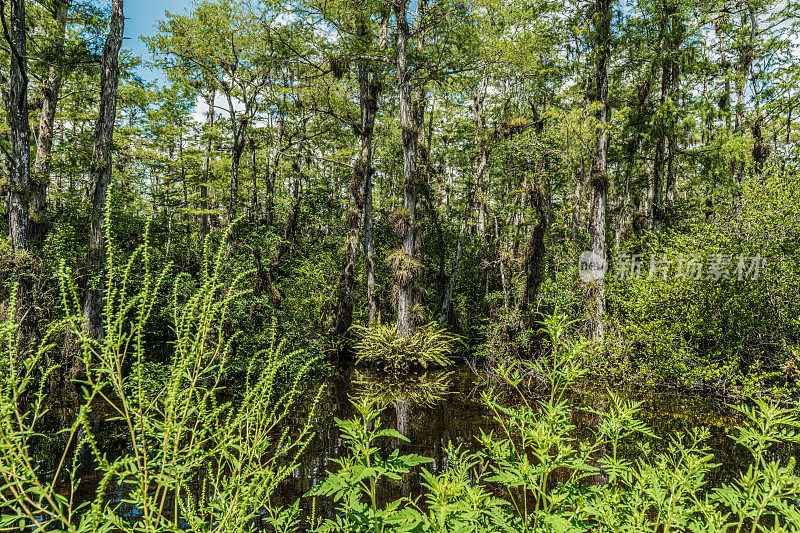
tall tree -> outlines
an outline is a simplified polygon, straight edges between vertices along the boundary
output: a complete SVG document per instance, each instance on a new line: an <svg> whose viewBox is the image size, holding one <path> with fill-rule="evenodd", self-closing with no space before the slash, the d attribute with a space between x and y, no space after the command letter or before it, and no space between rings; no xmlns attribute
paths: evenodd
<svg viewBox="0 0 800 533"><path fill-rule="evenodd" d="M396 68L403 160L402 199L401 209L396 212L394 218L395 228L401 242L401 247L392 257L392 267L395 273L397 288L397 327L399 336L409 336L413 334L414 324L413 310L416 296L416 286L421 267L417 252L419 230L417 216L418 188L417 152L419 133L416 128L418 123L412 99L412 69L409 65L409 40L411 35L407 0L395 0L393 7L396 20Z"/></svg>
<svg viewBox="0 0 800 533"><path fill-rule="evenodd" d="M606 262L606 231L607 197L609 186L608 163L609 136L608 131L608 98L609 82L608 69L610 56L612 7L612 0L596 0L591 12L592 24L592 43L594 58L593 98L597 110L595 116L597 123L595 148L590 177L591 204L590 227L590 250L599 261ZM604 339L605 291L604 279L600 277L590 283L588 297L590 333L593 338L600 340Z"/></svg>
<svg viewBox="0 0 800 533"><path fill-rule="evenodd" d="M347 217L349 229L342 258L342 268L337 289L336 301L330 319L331 334L342 335L352 324L353 301L351 295L355 279L355 272L359 248L363 246L365 257L365 274L367 285L368 322L372 323L377 313L375 298L374 244L372 195L373 155L373 140L378 103L384 69L380 61L369 58L370 53L376 48L379 53L386 46L386 32L390 13L386 10L374 9L376 17L362 5L354 15L353 56L357 64L358 98L359 108L358 121L351 125L357 139L357 149L349 188L353 198ZM372 18L378 18L377 29L375 23ZM359 239L363 228L363 240Z"/></svg>
<svg viewBox="0 0 800 533"><path fill-rule="evenodd" d="M91 215L87 271L91 277L86 286L83 308L84 332L91 338L98 339L102 338L102 298L101 275L105 257L103 221L108 189L112 178L112 152L117 103L117 96L120 72L119 57L124 31L123 0L112 0L112 7L110 25L102 56L99 114L95 129L91 168L91 182L85 198L91 205Z"/></svg>
<svg viewBox="0 0 800 533"><path fill-rule="evenodd" d="M179 77L198 77L205 86L216 88L225 101L223 109L227 112L231 139L230 150L230 174L228 210L228 219L231 223L239 215L240 165L247 141L247 132L260 108L260 100L265 90L276 77L281 69L287 68L287 55L291 46L284 47L284 40L291 41L297 37L290 27L284 28L278 21L278 13L267 7L262 15L246 2L235 0L222 0L218 2L200 2L190 14L181 16L168 14L168 20L160 25L160 34L147 40L151 49L161 55L160 64L168 70L169 75Z"/></svg>
<svg viewBox="0 0 800 533"><path fill-rule="evenodd" d="M54 17L55 23L53 43L53 61L48 68L47 75L41 86L42 98L42 106L38 125L30 207L31 229L32 240L40 243L44 241L47 229L47 194L50 181L51 157L54 135L54 126L57 107L63 83L64 68L59 62L63 56L67 26L67 19L72 0L54 0Z"/></svg>
<svg viewBox="0 0 800 533"><path fill-rule="evenodd" d="M9 105L8 113L12 148L11 158L10 187L8 202L8 224L12 249L16 251L26 251L30 249L29 219L30 171L31 167L30 152L30 130L28 114L28 100L27 93L28 85L26 8L24 0L10 0L10 32L5 16L5 1L0 0L0 14L2 18L4 36L9 46L11 58Z"/></svg>
<svg viewBox="0 0 800 533"><path fill-rule="evenodd" d="M212 160L212 137L214 127L215 111L214 103L216 91L212 89L204 98L208 107L204 136L205 136L205 145L202 166L203 180L200 185L200 243L201 249L204 246L209 226L208 207L208 188L213 179Z"/></svg>

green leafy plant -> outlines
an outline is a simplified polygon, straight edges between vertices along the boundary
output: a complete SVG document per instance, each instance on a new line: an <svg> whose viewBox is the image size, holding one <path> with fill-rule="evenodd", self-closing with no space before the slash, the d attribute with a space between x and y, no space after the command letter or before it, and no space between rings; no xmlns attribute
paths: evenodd
<svg viewBox="0 0 800 533"><path fill-rule="evenodd" d="M410 531L418 520L418 515L409 509L401 510L402 498L390 503L384 507L379 506L377 490L380 482L387 479L396 480L409 473L413 467L433 460L413 454L401 455L397 449L387 454L382 453L376 442L382 439L391 438L408 441L406 437L393 429L381 427L380 415L383 409L377 409L372 400L364 399L353 403L359 416L350 420L336 419L342 437L351 453L348 457L333 460L341 468L336 472L330 473L322 483L310 491L306 495L331 497L339 503L338 512L334 518L327 518L314 529L320 533L335 532L361 532L382 533L386 531Z"/></svg>
<svg viewBox="0 0 800 533"><path fill-rule="evenodd" d="M569 403L569 390L585 373L580 357L590 345L567 336L569 321L562 316L552 316L542 322L552 350L527 365L542 378L551 391L533 402L523 386L524 376L519 367L499 367L496 372L506 386L483 394L483 401L492 411L499 430L479 435L477 452L449 446L445 470L436 474L423 468L424 502L402 498L380 506L376 505L375 487L379 479L406 472L410 463L421 464L424 459L414 456L409 464L393 451L395 471L386 466L372 443L379 436L398 436L380 429L378 414L368 403L358 404L359 418L348 421L337 420L352 457L340 461L341 468L311 494L332 496L340 502L337 516L323 522L319 531L521 532L715 532L800 531L800 508L796 505L800 484L794 461L769 460L775 447L800 441L800 418L793 410L756 399L751 406L737 408L744 419L733 440L750 451L753 459L734 482L717 487L707 486L708 474L718 467L706 443L709 429L699 429L671 438L663 452L655 453L648 443L657 437L638 417L642 405L609 390L607 404L587 411L599 420L593 438L577 436L570 417L575 407ZM508 390L517 395L509 401Z"/></svg>
<svg viewBox="0 0 800 533"><path fill-rule="evenodd" d="M447 366L451 364L449 357L458 338L445 331L433 322L425 326L418 328L411 336L402 336L398 334L396 324L377 324L370 327L360 326L353 326L354 331L361 336L355 345L358 362L369 362L384 366L393 371L404 370L414 367L426 368Z"/></svg>
<svg viewBox="0 0 800 533"><path fill-rule="evenodd" d="M288 386L279 387L275 377L298 354L286 354L274 337L270 348L254 355L260 369L252 368L235 403L220 386L233 341L223 326L230 303L245 294L246 272L240 272L227 282L223 277L223 249L212 256L208 244L201 279L192 291L174 291L171 321L174 333L173 352L168 368L156 385L145 375L148 347L144 342L147 323L171 275L171 265L153 271L147 236L127 262L119 264L109 230L107 244L104 337L98 341L83 334L76 287L65 268L61 267L62 301L67 318L51 327L39 348L34 353L19 353L16 327L10 316L0 327L0 481L0 528L73 531L206 531L213 527L226 531L245 531L256 516L284 526L296 520L296 508L281 509L272 505L272 491L293 469L312 432L310 420L294 430L285 422L301 390L301 384L309 364L298 370ZM64 327L76 337L85 378L79 383L84 395L74 420L64 429L66 444L55 472L46 474L32 458L39 428L47 416L44 378L36 374L44 354ZM112 413L109 422L116 424L127 451L114 458L92 425L100 406ZM90 452L98 482L86 500L85 480L79 473L82 448ZM125 507L139 511L122 515Z"/></svg>

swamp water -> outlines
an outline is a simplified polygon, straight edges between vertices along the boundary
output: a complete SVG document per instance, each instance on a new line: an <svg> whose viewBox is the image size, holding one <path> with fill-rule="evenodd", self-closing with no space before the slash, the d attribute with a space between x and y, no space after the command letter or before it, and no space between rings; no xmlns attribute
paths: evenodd
<svg viewBox="0 0 800 533"><path fill-rule="evenodd" d="M338 465L332 460L348 453L334 418L347 419L357 415L350 399L366 395L385 408L382 414L383 426L396 429L408 438L409 443L387 438L384 445L387 450L399 448L401 453L413 453L434 459L425 468L434 472L444 471L448 465L447 451L451 444L469 450L478 450L477 436L481 433L500 430L490 411L481 401L480 393L488 387L467 366L445 371L432 371L391 379L348 367L338 367L311 388L307 400L301 401L286 424L301 427L308 415L308 406L318 386L324 389L313 420L315 433L298 466L276 491L274 504L290 504L325 479L327 470L335 471ZM655 439L636 435L635 440L647 440L654 452L666 451L670 437L686 434L689 429L704 426L709 428L711 437L705 442L719 467L708 474L707 479L709 486L717 486L730 481L749 465L749 453L730 438L737 420L735 412L719 400L693 395L629 393L625 397L642 402L640 417L656 435ZM571 392L573 436L580 440L592 440L601 416L591 411L603 413L609 403L608 393L601 389L584 388ZM416 497L424 494L419 474L412 474L379 487L379 496L385 502L404 496ZM33 450L44 474L52 473L61 454L64 437L52 434ZM126 453L126 443L119 438L112 423L104 422L101 414L93 424L110 456ZM90 454L86 454L78 499L90 498L99 480L92 471ZM800 446L786 446L775 449L770 459L786 459L800 455ZM328 517L334 512L333 501L318 497L315 504L317 514ZM54 411L50 420L63 428L74 413ZM110 498L120 501L125 497L123 486L110 489ZM134 519L138 511L123 504L119 509L123 516ZM632 445L622 451L631 459L636 459L637 449ZM302 507L307 510L311 507L310 498L303 498Z"/></svg>

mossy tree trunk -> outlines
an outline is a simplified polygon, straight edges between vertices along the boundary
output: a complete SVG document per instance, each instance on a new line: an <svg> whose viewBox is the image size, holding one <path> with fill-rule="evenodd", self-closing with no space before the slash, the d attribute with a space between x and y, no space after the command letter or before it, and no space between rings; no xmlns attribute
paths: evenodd
<svg viewBox="0 0 800 533"><path fill-rule="evenodd" d="M397 323L398 335L409 336L413 334L414 325L413 312L418 274L417 261L417 216L418 190L417 153L419 136L415 126L414 105L412 98L412 74L408 62L408 49L410 34L407 10L407 0L399 0L394 3L396 22L396 58L397 80L403 156L402 211L395 218L395 226L401 243L400 254L394 265L397 287Z"/></svg>

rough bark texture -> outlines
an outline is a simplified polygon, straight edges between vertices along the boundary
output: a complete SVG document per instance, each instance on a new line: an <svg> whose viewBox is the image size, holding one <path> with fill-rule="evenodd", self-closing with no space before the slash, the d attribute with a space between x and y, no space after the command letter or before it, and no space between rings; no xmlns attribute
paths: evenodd
<svg viewBox="0 0 800 533"><path fill-rule="evenodd" d="M252 181L251 210L251 219L254 223L258 223L258 219L260 215L260 210L258 192L258 176L257 153L257 146L251 135L248 141L248 147L251 157L250 162Z"/></svg>
<svg viewBox="0 0 800 533"><path fill-rule="evenodd" d="M63 70L60 65L54 64L49 67L47 77L42 85L42 107L39 120L35 162L34 165L30 206L31 232L31 241L41 244L45 240L48 228L47 211L47 194L50 181L51 157L54 133L54 124L58 102L63 82ZM54 45L56 54L60 56L64 46L68 12L72 0L56 0L55 5L56 34Z"/></svg>
<svg viewBox="0 0 800 533"><path fill-rule="evenodd" d="M591 251L602 260L606 261L606 226L607 194L609 182L607 167L609 141L607 128L608 110L608 79L609 41L611 37L610 26L612 15L612 0L596 0L594 17L594 51L596 64L594 96L596 101L600 103L596 116L599 124L596 135L596 144L590 179L591 196L590 235ZM605 305L604 282L602 278L589 283L588 299L590 336L601 341L604 336L604 325Z"/></svg>
<svg viewBox="0 0 800 533"><path fill-rule="evenodd" d="M653 169L649 199L648 213L650 230L657 233L661 228L663 188L664 179L666 138L665 123L663 112L669 84L669 67L662 62L661 71L661 81L659 87L659 106L658 117L656 121L656 140Z"/></svg>
<svg viewBox="0 0 800 533"><path fill-rule="evenodd" d="M409 68L407 50L410 33L406 10L407 4L406 0L399 0L394 6L397 27L396 38L396 57L397 79L403 155L403 168L402 211L395 218L395 225L401 241L400 254L394 265L397 284L397 327L399 336L409 336L413 334L413 311L418 273L417 238L418 233L416 212L418 191L417 174L417 159L418 133L415 127L414 112L411 91L411 72Z"/></svg>
<svg viewBox="0 0 800 533"><path fill-rule="evenodd" d="M347 213L347 220L350 227L345 242L345 250L342 256L342 268L337 289L336 303L329 318L330 333L338 336L344 334L352 324L353 301L351 295L355 279L356 262L359 251L359 237L362 227L366 228L366 203L368 189L371 197L372 153L372 142L380 81L378 72L370 66L367 60L362 60L358 66L360 117L359 123L353 125L358 138L358 153L354 163L350 191L353 197L353 202ZM368 270L372 270L372 290L374 290L374 258L370 257L368 247L365 242L364 249L368 264ZM362 39L366 37L366 22L362 21Z"/></svg>
<svg viewBox="0 0 800 533"><path fill-rule="evenodd" d="M90 277L86 287L83 311L84 331L89 337L97 339L102 338L102 284L100 279L105 258L103 221L108 188L112 177L112 157L113 135L115 123L119 74L119 52L122 44L124 28L123 0L113 0L110 27L103 52L101 68L101 95L98 120L96 125L91 166L91 180L86 199L91 203L91 220L89 250L87 260L87 270Z"/></svg>
<svg viewBox="0 0 800 533"><path fill-rule="evenodd" d="M365 183L364 228L364 239L363 243L365 256L365 273L367 289L368 321L368 325L372 325L378 316L378 303L376 289L374 234L373 201L371 171ZM387 45L388 27L390 12L388 9L383 11L379 34L379 49L385 49ZM377 106L377 92L375 105ZM380 81L376 78L376 84Z"/></svg>
<svg viewBox="0 0 800 533"><path fill-rule="evenodd" d="M547 200L538 183L534 183L530 193L531 205L536 213L538 219L531 234L525 251L523 265L523 272L525 276L525 283L523 293L517 305L524 322L530 304L535 304L538 296L539 289L543 280L546 255L545 238L549 230L549 218L546 211Z"/></svg>
<svg viewBox="0 0 800 533"><path fill-rule="evenodd" d="M11 159L10 188L8 202L8 224L12 250L19 252L30 250L29 228L30 160L30 129L28 119L28 105L27 94L28 82L26 56L27 50L25 19L25 0L10 0L10 32L4 26L4 32L11 50L11 70L8 114L12 147Z"/></svg>

